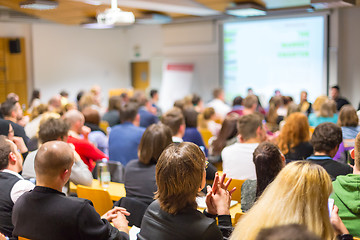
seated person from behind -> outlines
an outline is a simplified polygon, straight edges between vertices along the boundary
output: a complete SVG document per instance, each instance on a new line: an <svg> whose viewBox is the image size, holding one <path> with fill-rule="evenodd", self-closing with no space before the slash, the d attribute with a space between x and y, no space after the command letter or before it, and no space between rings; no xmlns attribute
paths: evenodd
<svg viewBox="0 0 360 240"><path fill-rule="evenodd" d="M315 129L310 142L314 149L314 154L306 159L320 165L325 168L325 169L333 180L340 175L346 175L353 172L353 170L350 166L334 161L333 158L338 150L339 145L342 141L342 132L340 127L333 123L327 122L328 123L323 123L317 126Z"/></svg>
<svg viewBox="0 0 360 240"><path fill-rule="evenodd" d="M66 142L68 137L69 125L62 119L50 118L43 122L40 126L38 133L39 141L43 144L50 141L61 141ZM78 184L87 186L91 186L93 178L92 175L87 166L82 160L78 154L74 150L74 164L71 170L70 181L77 185ZM36 178L35 170L34 165L35 157L38 151L37 150L30 153L27 157L23 167L23 176L27 178ZM66 194L68 189L63 189Z"/></svg>
<svg viewBox="0 0 360 240"><path fill-rule="evenodd" d="M13 235L16 237L21 236L31 239L42 240L85 239L89 240L94 239L128 239L128 233L127 221L124 214L129 215L124 208L115 208L109 211L101 218L92 205L91 201L85 199L70 197L66 197L61 191L66 182L69 180L72 166L74 162L74 151L68 143L57 141L51 141L41 145L35 158L35 168L37 180L37 185L33 191L26 193L14 204L12 220L14 227ZM112 221L114 227L110 225L108 221Z"/></svg>
<svg viewBox="0 0 360 240"><path fill-rule="evenodd" d="M138 147L142 136L146 128L139 127L140 121L140 117L138 113L138 106L135 102L130 102L123 106L120 112L120 116L121 124L112 127L109 137L109 156L110 160L119 162L125 166L130 161L137 158Z"/></svg>
<svg viewBox="0 0 360 240"><path fill-rule="evenodd" d="M343 221L346 227L352 235L356 236L360 236L360 204L359 199L360 191L359 187L360 183L360 134L358 134L355 140L355 148L351 152L351 157L355 159L354 164L353 172L345 176L338 176L333 183L334 193L330 196L335 200L335 204L339 209L339 216Z"/></svg>
<svg viewBox="0 0 360 240"><path fill-rule="evenodd" d="M221 155L223 162L223 171L230 177L237 179L256 179L256 175L255 166L253 162L253 153L258 144L262 142L266 139L266 134L262 124L262 119L261 114L254 114L244 115L239 118L238 125L238 130L240 141L233 144L229 146L224 148Z"/></svg>
<svg viewBox="0 0 360 240"><path fill-rule="evenodd" d="M163 115L161 119L162 123L170 127L172 134L172 141L175 142L179 142L177 143L183 142L183 138L185 131L185 122L184 117L180 108L176 107L174 107L168 111Z"/></svg>
<svg viewBox="0 0 360 240"><path fill-rule="evenodd" d="M23 177L18 174L22 170L22 166L23 162L21 155L18 151L17 146L13 142L9 140L4 136L0 136L0 184L1 188L0 195L0 233L2 233L9 237L12 237L13 225L11 221L12 211L14 204L22 194L33 189L34 185L29 181L23 179Z"/></svg>
<svg viewBox="0 0 360 240"><path fill-rule="evenodd" d="M269 142L261 142L255 150L253 154L253 161L255 165L257 180L251 180L249 179L245 181L241 188L241 207L243 211L247 211L251 208L254 203L261 195L265 189L275 178L285 165L285 159L280 151L277 146Z"/></svg>
<svg viewBox="0 0 360 240"><path fill-rule="evenodd" d="M77 110L70 110L64 114L64 118L70 126L69 135L67 141L68 143L72 143L75 147L76 152L80 155L81 158L88 167L91 172L96 165L95 161L100 160L104 158L108 158L107 155L102 152L96 147L88 141L87 137L89 133L88 131L89 129L83 125L85 121L83 114Z"/></svg>
<svg viewBox="0 0 360 240"><path fill-rule="evenodd" d="M179 144L175 143L166 148L161 155L156 166L156 180L158 188L154 202L150 204L144 216L141 226L141 230L138 236L139 240L151 239L162 240L172 239L174 240L197 239L216 240L227 239L232 231L231 218L229 210L231 195L234 189L229 192L227 188L231 180L224 184L226 173L220 178L216 174L213 187L208 186L208 192L206 198L207 210L203 214L197 210L196 197L199 191L205 187L205 156L198 146L192 143L185 142ZM215 217L218 217L219 226L216 225Z"/></svg>
<svg viewBox="0 0 360 240"><path fill-rule="evenodd" d="M146 130L143 135L139 145L138 155L138 159L130 161L126 166L125 171L125 182L126 196L135 198L149 205L154 199L154 194L157 189L155 175L155 167L159 157L162 152L168 145L172 143L171 132L170 128L162 123L150 125Z"/></svg>

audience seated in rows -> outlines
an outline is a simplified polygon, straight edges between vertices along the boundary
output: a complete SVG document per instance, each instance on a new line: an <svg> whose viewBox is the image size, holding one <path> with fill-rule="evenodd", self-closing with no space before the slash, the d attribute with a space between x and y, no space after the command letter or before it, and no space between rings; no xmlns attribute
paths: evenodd
<svg viewBox="0 0 360 240"><path fill-rule="evenodd" d="M40 128L38 134L39 140L41 144L51 141L60 141L67 142L68 136L69 126L63 119L49 118L40 124ZM87 166L82 160L79 155L75 150L74 152L74 163L71 169L70 181L77 185L78 184L87 186L91 186L93 178L92 175ZM28 153L28 155L24 163L22 175L26 178L36 178L35 169L34 164L36 155L38 151L38 150ZM67 194L69 190L68 183L63 190L64 193Z"/></svg>
<svg viewBox="0 0 360 240"><path fill-rule="evenodd" d="M112 127L109 137L109 156L111 161L117 161L126 166L128 162L137 158L138 147L142 136L146 128L139 127L140 121L140 117L138 113L138 103L130 102L123 106L120 112L121 124Z"/></svg>
<svg viewBox="0 0 360 240"><path fill-rule="evenodd" d="M14 204L22 194L34 188L34 186L31 182L24 179L19 173L22 169L23 160L21 156L15 143L8 139L4 136L0 136L0 184L1 188L0 195L0 233L4 234L8 237L12 237L12 232L14 227L11 220L11 217Z"/></svg>
<svg viewBox="0 0 360 240"><path fill-rule="evenodd" d="M140 141L138 153L138 159L132 160L126 165L125 172L125 182L126 196L128 197L135 198L149 205L154 199L154 194L157 189L155 177L155 168L159 157L162 152L172 141L171 131L169 127L163 124L159 123L157 124L153 124L146 129Z"/></svg>
<svg viewBox="0 0 360 240"><path fill-rule="evenodd" d="M104 214L101 219L89 200L78 198L66 197L61 191L70 178L72 166L74 162L74 151L69 144L59 141L50 141L42 145L39 149L35 159L35 168L37 181L36 186L33 191L25 193L18 200L13 207L12 220L14 227L13 235L17 237L19 236L31 239L43 240L72 239L76 240L81 239L128 239L128 230L127 221L124 214L128 214L125 209L115 208ZM114 227L110 225L109 221L112 221Z"/></svg>
<svg viewBox="0 0 360 240"><path fill-rule="evenodd" d="M359 202L360 190L359 188L360 184L360 134L357 134L355 141L355 148L351 152L351 157L355 160L354 163L353 172L348 174L345 176L341 175L337 177L333 184L334 191L331 197L335 200L335 204L339 209L339 215L346 227L352 235L360 237L360 206Z"/></svg>
<svg viewBox="0 0 360 240"><path fill-rule="evenodd" d="M285 156L286 159L290 161L293 160L303 160L313 154L313 146L309 143L310 137L310 131L309 127L308 120L305 114L301 113L292 113L286 120L284 127L283 127L277 140L278 141L278 145L281 151Z"/></svg>
<svg viewBox="0 0 360 240"><path fill-rule="evenodd" d="M72 143L75 147L75 151L79 154L81 158L88 167L91 172L96 164L95 162L104 158L108 159L107 155L105 154L88 141L88 134L90 133L90 129L84 126L85 119L82 113L77 110L70 110L64 114L64 118L70 126L69 135L67 141L68 143Z"/></svg>
<svg viewBox="0 0 360 240"><path fill-rule="evenodd" d="M328 207L328 199L332 191L332 185L331 180L325 169L318 165L307 161L297 161L289 164L282 170L271 184L266 189L255 204L246 215L241 218L231 236L230 240L254 240L262 228L266 227L270 227L292 223L303 224L310 231L321 237L321 239L334 239L335 235L349 234L347 230L339 218L337 213L338 209L335 205L331 216L333 227L330 222Z"/></svg>
<svg viewBox="0 0 360 240"><path fill-rule="evenodd" d="M327 171L333 181L337 176L342 175L346 175L353 172L350 166L334 161L333 158L338 150L339 145L342 141L342 132L340 127L335 124L330 122L326 122L321 124L316 127L312 136L310 142L314 149L314 154L306 159L320 165Z"/></svg>
<svg viewBox="0 0 360 240"><path fill-rule="evenodd" d="M253 180L249 179L244 182L241 188L241 208L244 213L249 210L257 199L258 199L266 188L275 178L285 165L285 159L280 151L277 146L269 142L261 142L258 146L254 151L253 156L253 161L255 165L256 171L256 175L257 179Z"/></svg>
<svg viewBox="0 0 360 240"><path fill-rule="evenodd" d="M213 187L208 186L206 198L207 209L203 214L197 210L196 197L199 191L205 187L205 156L198 146L192 143L185 142L178 144L172 144L164 150L160 157L156 166L156 180L158 187L156 194L156 199L148 208L143 219L140 232L138 235L138 240L153 239L161 240L172 239L176 240L195 239L201 239L214 240L227 239L232 231L231 218L229 210L231 195L234 190L227 191L227 188L230 183L231 179L225 183L226 173L219 179L218 175L215 176ZM218 217L219 227L216 224L215 217Z"/></svg>
<svg viewBox="0 0 360 240"><path fill-rule="evenodd" d="M223 164L223 171L230 177L237 179L256 179L256 173L254 164L252 160L252 155L254 151L258 144L266 140L266 134L263 128L262 123L262 118L260 114L250 114L239 117L238 125L239 141L229 146L225 147L221 153Z"/></svg>

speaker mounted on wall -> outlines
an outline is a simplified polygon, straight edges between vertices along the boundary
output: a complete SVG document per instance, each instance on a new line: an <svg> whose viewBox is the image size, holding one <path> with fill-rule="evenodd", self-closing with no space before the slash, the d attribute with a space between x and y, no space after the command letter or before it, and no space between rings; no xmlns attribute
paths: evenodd
<svg viewBox="0 0 360 240"><path fill-rule="evenodd" d="M18 38L14 39L9 40L9 49L11 54L12 54L20 53L21 52L20 39Z"/></svg>

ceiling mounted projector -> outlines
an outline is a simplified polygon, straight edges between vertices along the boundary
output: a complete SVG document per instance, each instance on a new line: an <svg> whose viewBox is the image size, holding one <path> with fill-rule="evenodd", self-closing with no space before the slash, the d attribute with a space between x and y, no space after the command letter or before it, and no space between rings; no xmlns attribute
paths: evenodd
<svg viewBox="0 0 360 240"><path fill-rule="evenodd" d="M118 26L119 25L129 25L134 23L135 21L135 17L133 13L131 12L126 12L117 7L117 0L112 0L111 3L111 8L107 9L103 12L98 14L97 17L97 21L99 24L108 25Z"/></svg>

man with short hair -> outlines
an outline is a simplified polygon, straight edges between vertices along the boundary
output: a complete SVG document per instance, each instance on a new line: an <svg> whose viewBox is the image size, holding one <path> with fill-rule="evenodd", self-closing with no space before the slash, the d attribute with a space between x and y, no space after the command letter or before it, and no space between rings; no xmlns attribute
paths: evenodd
<svg viewBox="0 0 360 240"><path fill-rule="evenodd" d="M340 127L335 124L330 122L326 122L321 124L316 127L312 136L310 142L314 150L314 154L306 159L320 165L325 168L325 169L333 180L340 175L346 175L353 172L350 166L334 161L333 158L337 152L339 146L342 141L342 131Z"/></svg>
<svg viewBox="0 0 360 240"><path fill-rule="evenodd" d="M262 123L262 118L259 113L252 114L241 116L238 122L239 142L233 144L229 146L224 148L221 154L223 162L223 172L227 174L229 177L237 179L256 179L256 175L255 166L253 162L253 153L258 144L266 140L266 134L263 128Z"/></svg>
<svg viewBox="0 0 360 240"><path fill-rule="evenodd" d="M12 237L12 232L14 227L11 221L12 210L15 203L20 196L24 193L33 189L34 185L30 181L24 180L22 176L18 174L22 170L22 166L23 162L21 155L18 151L17 146L13 142L9 140L4 136L0 135L0 184L1 188L0 195L0 233L2 233L9 237Z"/></svg>
<svg viewBox="0 0 360 240"><path fill-rule="evenodd" d="M151 98L150 100L152 107L155 107L157 111L157 114L156 115L160 117L162 115L162 111L160 107L158 106L159 96L158 90L154 89L153 88L150 92L150 98Z"/></svg>
<svg viewBox="0 0 360 240"><path fill-rule="evenodd" d="M217 115L223 119L225 118L226 114L230 112L231 110L231 108L223 101L225 101L225 97L223 89L220 88L214 89L213 93L213 97L214 99L207 104L207 107L213 107Z"/></svg>
<svg viewBox="0 0 360 240"><path fill-rule="evenodd" d="M335 86L332 86L330 91L331 99L333 99L336 103L337 107L337 111L340 111L341 107L347 104L350 104L347 99L341 97L340 94L340 89L338 85L333 85Z"/></svg>
<svg viewBox="0 0 360 240"><path fill-rule="evenodd" d="M91 201L79 198L66 197L61 191L66 182L69 180L72 166L74 162L74 153L72 148L67 143L60 141L50 141L42 145L39 149L35 159L35 168L37 179L36 186L33 191L24 194L15 204L13 210L12 220L14 227L13 235L16 237L20 236L32 239L43 240L84 239L88 240L97 239L115 239L119 240L128 239L128 230L127 221L124 214L129 215L124 208L115 208L109 211L101 218L92 205ZM114 227L110 225L108 221L112 221Z"/></svg>
<svg viewBox="0 0 360 240"><path fill-rule="evenodd" d="M256 96L254 95L249 95L243 100L243 104L244 108L242 111L243 115L247 115L250 114L255 113L258 106L258 100Z"/></svg>
<svg viewBox="0 0 360 240"><path fill-rule="evenodd" d="M38 133L38 137L41 144L51 141L60 141L67 142L68 137L69 125L62 119L49 118L41 124ZM79 155L74 151L75 156L74 157L75 160L70 177L70 181L77 185L78 184L87 186L91 186L93 178L92 175L87 166L82 160ZM38 151L38 149L28 154L24 163L22 175L26 178L36 178L34 166L35 157ZM63 189L63 192L66 193L68 189Z"/></svg>
<svg viewBox="0 0 360 240"><path fill-rule="evenodd" d="M28 143L29 139L25 132L24 127L16 123L23 118L23 115L22 110L20 105L19 102L18 102L11 98L7 100L1 104L1 112L5 120L8 120L9 122L12 126L14 131L14 135L23 138L25 144L28 146Z"/></svg>
<svg viewBox="0 0 360 240"><path fill-rule="evenodd" d="M175 107L165 113L161 119L162 123L166 125L171 129L172 135L172 141L175 142L183 142L183 137L185 133L185 122L184 117L182 112L179 108Z"/></svg>
<svg viewBox="0 0 360 240"><path fill-rule="evenodd" d="M360 182L360 134L357 134L355 141L355 148L351 152L351 156L354 160L354 165L353 172L345 176L341 175L337 177L333 184L333 194L330 196L335 200L335 204L339 209L338 214L351 235L356 236L360 236L360 197L360 188L359 190Z"/></svg>
<svg viewBox="0 0 360 240"><path fill-rule="evenodd" d="M125 104L120 111L120 116L121 124L112 127L109 137L109 159L113 161L117 161L121 163L125 166L129 161L138 158L137 153L139 144L143 134L146 128L139 127L140 121L140 117L138 113L138 106L135 102L130 102Z"/></svg>
<svg viewBox="0 0 360 240"><path fill-rule="evenodd" d="M96 164L95 162L104 158L108 158L107 156L91 143L87 140L87 136L90 131L87 127L84 127L85 120L83 114L77 110L70 110L64 114L64 119L68 122L70 126L69 135L67 141L68 143L72 143L75 147L75 151L79 154L81 158L88 167L91 172ZM83 135L84 137L80 136Z"/></svg>

